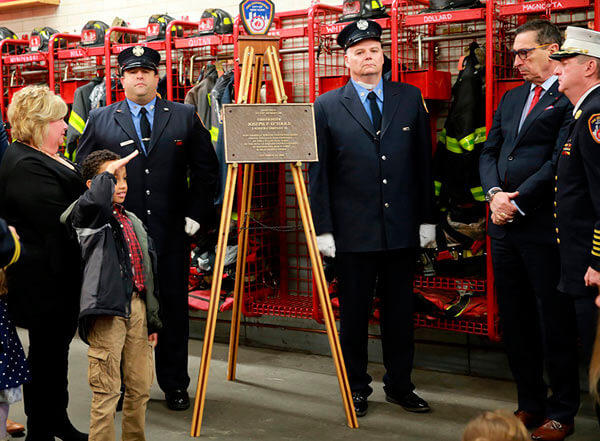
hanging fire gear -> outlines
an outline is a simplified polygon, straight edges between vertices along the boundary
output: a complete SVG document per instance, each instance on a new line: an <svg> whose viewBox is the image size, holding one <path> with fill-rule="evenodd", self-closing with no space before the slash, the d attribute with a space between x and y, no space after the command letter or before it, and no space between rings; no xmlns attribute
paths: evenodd
<svg viewBox="0 0 600 441"><path fill-rule="evenodd" d="M343 5L342 15L339 22L344 22L356 20L360 18L365 19L374 19L387 17L386 9L381 0L344 0Z"/></svg>
<svg viewBox="0 0 600 441"><path fill-rule="evenodd" d="M85 85L79 87L75 90L72 108L69 118L68 123L66 142L66 151L69 156L75 153L80 136L83 132L90 110L91 110L90 95L93 89L98 85L104 82L104 78L97 77Z"/></svg>
<svg viewBox="0 0 600 441"><path fill-rule="evenodd" d="M154 14L149 18L146 33L147 35L146 40L149 41L161 40L165 40L167 27L170 22L174 20L174 18L166 14ZM183 29L181 26L177 26L172 29L172 35L180 37L183 35Z"/></svg>
<svg viewBox="0 0 600 441"><path fill-rule="evenodd" d="M435 192L439 209L442 213L460 206L461 213L470 212L468 216L473 223L473 216L485 215L485 200L478 171L479 157L486 138L484 92L483 94L484 75L483 62L485 55L477 43L473 42L469 47L468 53L464 58L462 68L452 89L453 99L445 125L438 138L438 143L434 161ZM454 220L460 221L457 216L453 216Z"/></svg>
<svg viewBox="0 0 600 441"><path fill-rule="evenodd" d="M12 31L9 29L5 27L1 26L0 29L0 41L7 39L18 39L17 35ZM7 45L4 47L8 48L8 53L11 54L23 53L23 51L22 47L18 46L11 45Z"/></svg>
<svg viewBox="0 0 600 441"><path fill-rule="evenodd" d="M107 24L101 21L95 20L91 20L86 23L82 29L81 36L82 36L81 45L85 47L91 47L104 46L105 33L109 28Z"/></svg>
<svg viewBox="0 0 600 441"><path fill-rule="evenodd" d="M49 41L52 35L60 32L50 27L37 27L32 30L31 35L31 40L38 39L38 43L37 41L36 44L30 44L30 48L33 52L42 51L47 51Z"/></svg>
<svg viewBox="0 0 600 441"><path fill-rule="evenodd" d="M233 22L231 16L224 10L216 8L209 8L204 11L201 16L201 22L199 35L216 34L229 34L233 33ZM208 20L212 18L212 24L210 20Z"/></svg>

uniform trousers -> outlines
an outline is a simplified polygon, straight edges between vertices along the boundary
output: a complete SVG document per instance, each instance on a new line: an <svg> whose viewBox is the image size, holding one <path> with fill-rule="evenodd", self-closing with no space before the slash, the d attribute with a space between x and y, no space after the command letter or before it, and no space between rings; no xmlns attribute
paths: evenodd
<svg viewBox="0 0 600 441"><path fill-rule="evenodd" d="M572 423L580 403L578 374L575 306L572 297L557 290L560 273L559 251L556 245L527 243L507 236L502 239L491 239L491 248L503 340L506 348L510 368L517 386L518 400L518 409L540 415L565 423ZM544 365L546 370L552 395L548 398L548 386L544 380Z"/></svg>
<svg viewBox="0 0 600 441"><path fill-rule="evenodd" d="M413 318L414 303L413 282L416 254L414 248L384 251L349 253L337 253L335 265L338 277L340 306L340 341L351 390L367 396L372 392L370 385L372 379L367 372L368 356L368 327L371 314L373 297L376 291L380 301L380 324L384 366L386 370L383 380L386 393L396 396L403 396L414 389L411 379L414 351L414 337Z"/></svg>
<svg viewBox="0 0 600 441"><path fill-rule="evenodd" d="M145 414L153 377L154 367L152 349L148 339L145 302L135 292L131 301L131 313L129 319L116 316L99 316L91 327L88 339L90 344L88 352L89 367L88 372L88 379L93 394L92 398L89 441L114 441L116 436L114 422L117 404L120 399L121 381L125 388L122 412L122 441L145 441Z"/></svg>
<svg viewBox="0 0 600 441"><path fill-rule="evenodd" d="M159 333L158 344L156 348L156 366L157 380L161 389L167 393L177 390L186 390L190 381L187 368L188 362L189 317L188 300L188 283L190 258L189 251L187 250L179 254L158 255L158 272L160 304L160 315L163 325Z"/></svg>

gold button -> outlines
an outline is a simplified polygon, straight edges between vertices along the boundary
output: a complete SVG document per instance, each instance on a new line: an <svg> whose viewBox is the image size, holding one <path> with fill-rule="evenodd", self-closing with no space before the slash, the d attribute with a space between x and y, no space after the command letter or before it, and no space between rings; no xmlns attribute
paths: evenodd
<svg viewBox="0 0 600 441"><path fill-rule="evenodd" d="M554 218L557 218L557 214L555 212L554 214Z"/></svg>
<svg viewBox="0 0 600 441"><path fill-rule="evenodd" d="M561 239L557 238L557 244L560 244L560 240Z"/></svg>
<svg viewBox="0 0 600 441"><path fill-rule="evenodd" d="M554 191L557 192L558 188L559 187L555 186Z"/></svg>
<svg viewBox="0 0 600 441"><path fill-rule="evenodd" d="M558 180L558 176L556 174L555 178L556 182Z"/></svg>
<svg viewBox="0 0 600 441"><path fill-rule="evenodd" d="M557 227L556 229L556 233L558 234L559 233L559 229Z"/></svg>
<svg viewBox="0 0 600 441"><path fill-rule="evenodd" d="M554 201L554 206L557 207L557 201Z"/></svg>

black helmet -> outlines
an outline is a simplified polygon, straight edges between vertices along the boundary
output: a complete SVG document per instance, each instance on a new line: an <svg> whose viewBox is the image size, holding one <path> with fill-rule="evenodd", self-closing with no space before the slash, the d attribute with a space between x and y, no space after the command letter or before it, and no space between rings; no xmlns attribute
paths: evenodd
<svg viewBox="0 0 600 441"><path fill-rule="evenodd" d="M49 41L52 35L60 32L50 27L38 27L33 29L31 33L30 41L30 48L32 52L43 51L47 51ZM38 37L40 38L33 38Z"/></svg>
<svg viewBox="0 0 600 441"><path fill-rule="evenodd" d="M201 22L199 29L200 30L199 35L211 34L229 34L233 33L233 22L231 17L225 10L214 8L209 8L202 13Z"/></svg>
<svg viewBox="0 0 600 441"><path fill-rule="evenodd" d="M342 14L340 21L341 22L356 20L360 18L369 18L374 19L384 17L386 16L385 11L386 10L382 0L344 0Z"/></svg>
<svg viewBox="0 0 600 441"><path fill-rule="evenodd" d="M164 40L166 36L166 30L169 23L175 19L167 14L156 14L149 17L148 24L146 30L146 41L160 40ZM171 30L173 34L179 37L183 36L183 28L180 26L176 26L176 29Z"/></svg>
<svg viewBox="0 0 600 441"><path fill-rule="evenodd" d="M86 23L82 29L81 36L81 45L87 47L95 47L104 45L105 34L109 27L105 22L97 20L91 20Z"/></svg>
<svg viewBox="0 0 600 441"><path fill-rule="evenodd" d="M17 35L12 31L9 29L5 27L0 27L0 41L7 39L18 39ZM22 53L24 52L24 48L19 46L11 45L7 45L9 55L10 54L15 54Z"/></svg>

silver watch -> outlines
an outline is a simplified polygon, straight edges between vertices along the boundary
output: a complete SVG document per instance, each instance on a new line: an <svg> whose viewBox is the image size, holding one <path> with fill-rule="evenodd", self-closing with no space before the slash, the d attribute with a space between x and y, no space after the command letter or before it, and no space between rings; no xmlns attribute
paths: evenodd
<svg viewBox="0 0 600 441"><path fill-rule="evenodd" d="M492 200L494 195L499 192L502 192L502 189L498 187L493 187L495 188L491 188L487 193L485 197L486 202L490 203Z"/></svg>

